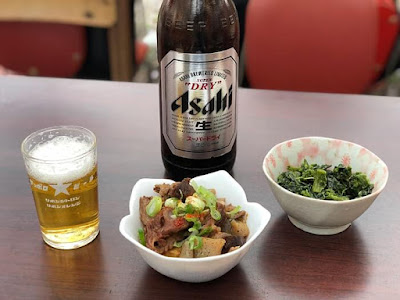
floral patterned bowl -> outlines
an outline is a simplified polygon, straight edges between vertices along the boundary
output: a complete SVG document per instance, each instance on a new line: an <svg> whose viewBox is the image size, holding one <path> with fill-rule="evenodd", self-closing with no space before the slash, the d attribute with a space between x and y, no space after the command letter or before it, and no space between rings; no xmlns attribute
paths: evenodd
<svg viewBox="0 0 400 300"><path fill-rule="evenodd" d="M317 137L304 137L286 141L274 146L265 157L263 163L263 169L274 195L282 208L288 215L290 221L297 227L307 232L322 235L329 235L339 233L347 229L351 223L365 212L385 187L389 174L386 164L376 155L362 146L349 142L331 138ZM325 164L336 166L341 163L346 166L351 166L353 172L359 171L365 173L371 182L375 186L371 194L363 197L344 201L332 201L309 198L291 192L278 185L277 178L282 172L286 171L288 166L300 166L305 158L310 163Z"/></svg>

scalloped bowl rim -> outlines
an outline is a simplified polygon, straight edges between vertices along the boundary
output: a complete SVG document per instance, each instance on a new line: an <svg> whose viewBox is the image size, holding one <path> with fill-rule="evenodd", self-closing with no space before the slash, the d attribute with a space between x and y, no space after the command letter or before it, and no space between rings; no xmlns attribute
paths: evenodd
<svg viewBox="0 0 400 300"><path fill-rule="evenodd" d="M379 195L385 187L389 177L389 171L385 162L374 153L368 149L356 143L348 141L335 138L324 137L314 136L308 137L301 137L287 140L279 143L272 147L265 156L263 160L263 170L269 182L279 189L279 190L287 195L296 197L305 201L324 203L327 205L343 205L349 202L357 202L365 200L367 198L373 197ZM365 196L349 200L339 201L330 201L308 197L303 196L292 192L284 188L277 183L270 175L267 169L265 163L268 157L276 148L289 142L298 141L298 140L311 139L330 140L334 140L352 144L357 147L362 147L374 156L379 159L379 160L387 170L387 174L381 186L370 194Z"/></svg>

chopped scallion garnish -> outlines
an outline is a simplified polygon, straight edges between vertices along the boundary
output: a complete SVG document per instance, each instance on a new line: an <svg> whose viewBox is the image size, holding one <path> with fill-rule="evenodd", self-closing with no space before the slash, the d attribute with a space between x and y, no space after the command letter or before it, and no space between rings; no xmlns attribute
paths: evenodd
<svg viewBox="0 0 400 300"><path fill-rule="evenodd" d="M240 206L236 206L234 209L226 213L230 218L233 218L241 209L241 207Z"/></svg>
<svg viewBox="0 0 400 300"><path fill-rule="evenodd" d="M213 230L211 226L205 228L203 228L198 235L199 236L203 236L211 233Z"/></svg>
<svg viewBox="0 0 400 300"><path fill-rule="evenodd" d="M159 211L161 210L162 206L162 201L161 197L157 196L153 196L151 200L146 207L146 212L148 216L152 217L156 216Z"/></svg>
<svg viewBox="0 0 400 300"><path fill-rule="evenodd" d="M189 237L189 248L192 250L200 249L202 246L203 242L201 237L194 235L193 235Z"/></svg>
<svg viewBox="0 0 400 300"><path fill-rule="evenodd" d="M183 243L187 240L185 239L183 240L178 242L174 242L173 246L178 248L182 247Z"/></svg>
<svg viewBox="0 0 400 300"><path fill-rule="evenodd" d="M190 183L195 190L197 195L202 200L206 203L206 206L210 208L212 218L215 220L219 220L221 219L221 215L219 211L217 209L217 199L215 195L209 190L206 188L202 186L198 186L196 182L193 180L191 180Z"/></svg>
<svg viewBox="0 0 400 300"><path fill-rule="evenodd" d="M171 197L173 198L169 198L165 201L164 206L166 207L175 208L177 206L179 199L177 198Z"/></svg>
<svg viewBox="0 0 400 300"><path fill-rule="evenodd" d="M143 229L141 228L138 229L138 234L139 242L144 246L146 246L146 241Z"/></svg>

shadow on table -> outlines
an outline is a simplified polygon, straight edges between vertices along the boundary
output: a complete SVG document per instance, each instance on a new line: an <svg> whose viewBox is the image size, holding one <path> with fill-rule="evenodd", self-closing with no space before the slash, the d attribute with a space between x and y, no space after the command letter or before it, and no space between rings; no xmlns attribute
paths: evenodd
<svg viewBox="0 0 400 300"><path fill-rule="evenodd" d="M246 273L239 264L239 265L221 277L209 282L201 283L188 283L175 280L160 274L154 270L148 267L141 279L137 289L126 298L139 300L152 299L214 299L218 295L226 295L219 298L220 299L228 299L230 295L241 295L247 299L260 299L261 297L248 279ZM149 282L153 282L155 285L164 286L168 286L168 290L167 294L163 288L164 294L159 294L158 288L154 288L153 294L150 294L149 289ZM146 290L146 297L140 292Z"/></svg>
<svg viewBox="0 0 400 300"><path fill-rule="evenodd" d="M98 270L103 270L104 258L101 242L101 234L99 234L93 242L81 248L72 250L60 250L44 245L42 256L42 271L45 275L47 279L47 285L50 289L52 297L63 299L73 299L94 297L95 298L103 293L107 288L107 284L104 272L98 272Z"/></svg>
<svg viewBox="0 0 400 300"><path fill-rule="evenodd" d="M369 277L369 259L361 234L355 224L345 231L337 235L325 236L313 235L302 231L291 224L286 215L282 215L272 223L263 242L264 253L260 253L258 268L258 272L262 274L265 282L274 290L281 295L303 298L313 298L320 299L334 296L340 298L354 296L365 288Z"/></svg>

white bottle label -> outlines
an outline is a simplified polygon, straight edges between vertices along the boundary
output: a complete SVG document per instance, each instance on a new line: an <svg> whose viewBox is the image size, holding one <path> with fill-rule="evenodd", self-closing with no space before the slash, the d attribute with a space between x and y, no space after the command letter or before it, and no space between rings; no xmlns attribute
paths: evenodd
<svg viewBox="0 0 400 300"><path fill-rule="evenodd" d="M172 153L177 156L192 159L206 159L223 155L231 151L237 135L236 123L238 70L239 64L238 55L234 47L230 49L214 53L192 54L173 51L168 52L160 62L161 78L161 111L162 133Z"/></svg>

